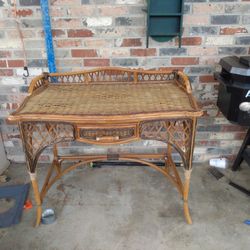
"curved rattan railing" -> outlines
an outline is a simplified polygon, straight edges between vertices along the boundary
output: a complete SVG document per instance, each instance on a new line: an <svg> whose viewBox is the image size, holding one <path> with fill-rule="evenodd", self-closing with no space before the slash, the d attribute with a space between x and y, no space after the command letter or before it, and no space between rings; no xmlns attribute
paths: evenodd
<svg viewBox="0 0 250 250"><path fill-rule="evenodd" d="M191 93L191 86L187 76L183 73L179 71L161 71L151 70L135 69L119 68L115 67L113 68L110 67L106 68L101 68L89 70L73 72L57 73L45 73L33 79L28 90L29 94L31 94L37 89L50 83L81 83L85 84L96 83L125 83L123 82L135 84L143 82L144 83L156 82L159 83L176 80L176 84L178 85L188 93Z"/></svg>

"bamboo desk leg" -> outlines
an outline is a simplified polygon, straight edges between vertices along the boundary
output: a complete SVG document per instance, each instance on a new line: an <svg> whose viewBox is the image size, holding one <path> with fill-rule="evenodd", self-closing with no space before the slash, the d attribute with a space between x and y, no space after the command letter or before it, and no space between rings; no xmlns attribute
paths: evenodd
<svg viewBox="0 0 250 250"><path fill-rule="evenodd" d="M185 174L185 180L183 194L184 209L184 213L186 220L188 224L192 224L192 220L190 214L188 204L188 196L189 192L190 180L192 169L188 170L185 170L184 176Z"/></svg>
<svg viewBox="0 0 250 250"><path fill-rule="evenodd" d="M38 185L36 173L28 173L30 174L30 178L31 180L34 193L34 197L36 202L37 207L36 211L37 209L37 214L36 218L35 227L39 226L41 221L42 214L42 210L40 194Z"/></svg>

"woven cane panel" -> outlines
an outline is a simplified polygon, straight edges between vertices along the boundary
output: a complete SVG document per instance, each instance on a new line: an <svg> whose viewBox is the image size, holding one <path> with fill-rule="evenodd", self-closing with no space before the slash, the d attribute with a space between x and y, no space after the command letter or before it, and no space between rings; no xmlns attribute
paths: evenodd
<svg viewBox="0 0 250 250"><path fill-rule="evenodd" d="M166 121L153 121L143 122L141 125L140 132L142 140L143 139L150 139L159 140L161 141L170 142L176 145L186 156L186 157L189 155L191 143L191 127L192 123L191 120L168 120Z"/></svg>
<svg viewBox="0 0 250 250"><path fill-rule="evenodd" d="M50 85L38 94L32 96L19 112L19 114L47 114L70 115L119 115L145 113L155 112L178 111L195 111L191 106L188 95L173 82L159 83L153 83L127 84L91 84L87 85L77 84L70 84Z"/></svg>
<svg viewBox="0 0 250 250"><path fill-rule="evenodd" d="M49 145L56 142L63 140L72 139L74 138L73 133L73 129L72 125L67 124L45 123L23 123L22 127L24 135L26 138L30 138L30 142L29 139L26 144L28 151L37 151L44 147L45 145Z"/></svg>
<svg viewBox="0 0 250 250"><path fill-rule="evenodd" d="M24 122L20 127L24 140L23 142L27 159L29 163L30 173L35 171L36 164L33 163L36 161L38 156L40 151L46 147L55 143L66 141L70 141L74 140L74 130L73 126L69 124L45 123L44 122L38 123L34 123Z"/></svg>

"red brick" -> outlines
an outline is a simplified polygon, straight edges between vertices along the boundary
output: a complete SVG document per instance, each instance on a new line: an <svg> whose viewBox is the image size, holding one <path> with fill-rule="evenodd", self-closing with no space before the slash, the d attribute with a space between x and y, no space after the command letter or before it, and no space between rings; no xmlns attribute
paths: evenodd
<svg viewBox="0 0 250 250"><path fill-rule="evenodd" d="M24 17L31 16L33 13L34 12L30 9L20 9L16 11L16 15L20 17Z"/></svg>
<svg viewBox="0 0 250 250"><path fill-rule="evenodd" d="M9 51L0 51L0 58L6 58L11 56L11 52Z"/></svg>
<svg viewBox="0 0 250 250"><path fill-rule="evenodd" d="M243 140L245 138L246 134L245 132L238 132L234 133L234 139L237 140Z"/></svg>
<svg viewBox="0 0 250 250"><path fill-rule="evenodd" d="M85 59L84 62L84 66L89 67L93 67L106 66L110 66L110 60L108 59Z"/></svg>
<svg viewBox="0 0 250 250"><path fill-rule="evenodd" d="M174 67L160 67L159 70L170 71L176 70L183 71L184 69L184 67L176 66Z"/></svg>
<svg viewBox="0 0 250 250"><path fill-rule="evenodd" d="M13 70L11 69L0 69L0 76L13 76Z"/></svg>
<svg viewBox="0 0 250 250"><path fill-rule="evenodd" d="M52 29L52 36L55 37L59 37L65 35L65 31L60 29Z"/></svg>
<svg viewBox="0 0 250 250"><path fill-rule="evenodd" d="M20 105L16 103L12 103L11 108L13 109L17 109L19 106Z"/></svg>
<svg viewBox="0 0 250 250"><path fill-rule="evenodd" d="M8 67L23 67L24 65L24 61L22 60L8 60Z"/></svg>
<svg viewBox="0 0 250 250"><path fill-rule="evenodd" d="M182 38L182 45L186 46L201 45L202 41L202 38L200 37L186 37ZM176 45L178 45L178 39L176 39Z"/></svg>
<svg viewBox="0 0 250 250"><path fill-rule="evenodd" d="M204 146L209 147L209 146L211 147L216 146L220 146L220 141L216 140L211 140L213 141L209 140L211 141L203 140L201 141L196 141L196 144L194 145L199 146Z"/></svg>
<svg viewBox="0 0 250 250"><path fill-rule="evenodd" d="M63 40L56 40L55 42L58 48L71 47L77 47L81 46L81 41L79 40L74 40L67 39Z"/></svg>
<svg viewBox="0 0 250 250"><path fill-rule="evenodd" d="M72 57L97 57L97 51L93 49L72 49L71 51Z"/></svg>
<svg viewBox="0 0 250 250"><path fill-rule="evenodd" d="M68 30L68 37L92 37L94 33L91 30L87 29L75 29L77 30L72 29L70 30Z"/></svg>
<svg viewBox="0 0 250 250"><path fill-rule="evenodd" d="M230 132L241 131L246 132L246 127L241 126L237 125L233 125L229 124L231 125L221 125L221 131L224 132Z"/></svg>
<svg viewBox="0 0 250 250"><path fill-rule="evenodd" d="M199 63L199 58L193 57L174 57L176 58L172 58L171 61L172 65L195 65Z"/></svg>
<svg viewBox="0 0 250 250"><path fill-rule="evenodd" d="M6 61L4 60L0 60L0 67L7 67Z"/></svg>
<svg viewBox="0 0 250 250"><path fill-rule="evenodd" d="M239 33L248 33L247 29L242 27L238 27L234 28L224 27L226 28L221 28L220 30L220 34L223 35L233 35Z"/></svg>
<svg viewBox="0 0 250 250"><path fill-rule="evenodd" d="M128 39L123 39L121 46L122 47L138 47L142 46L142 42L140 38L126 38Z"/></svg>
<svg viewBox="0 0 250 250"><path fill-rule="evenodd" d="M217 82L214 77L213 75L204 75L199 77L199 81L202 83L213 82Z"/></svg>
<svg viewBox="0 0 250 250"><path fill-rule="evenodd" d="M156 49L154 48L150 48L146 49L131 49L130 51L130 55L133 56L156 56Z"/></svg>

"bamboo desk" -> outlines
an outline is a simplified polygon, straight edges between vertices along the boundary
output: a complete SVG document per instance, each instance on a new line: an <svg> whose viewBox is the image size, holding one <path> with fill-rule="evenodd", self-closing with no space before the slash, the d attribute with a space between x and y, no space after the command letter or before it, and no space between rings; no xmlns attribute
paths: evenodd
<svg viewBox="0 0 250 250"><path fill-rule="evenodd" d="M188 206L188 197L190 177L192 168L192 159L197 117L201 117L202 113L192 96L190 84L187 77L183 73L176 71L149 71L118 68L102 68L93 70L69 73L46 73L33 79L29 88L29 95L15 112L8 117L8 122L18 123L26 157L27 165L33 187L37 209L36 226L40 225L43 199L50 187L63 175L83 164L95 161L112 160L118 160L133 161L145 164L157 170L167 177L178 190L184 202L184 214L188 224L192 224ZM123 154L101 155L58 155L57 143L74 140L87 143L105 145L124 143L140 139L157 140L167 143L166 153L158 154ZM40 192L37 181L36 167L39 156L46 147L53 145L54 158L46 177ZM178 151L184 164L185 179L183 183L171 157L172 150ZM165 167L160 167L145 159L156 159L165 161ZM77 162L69 167L63 166L62 162L77 160Z"/></svg>

